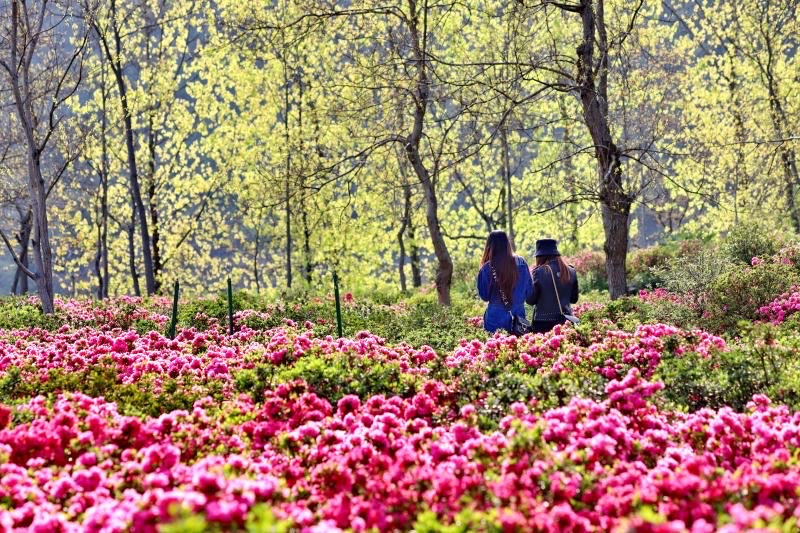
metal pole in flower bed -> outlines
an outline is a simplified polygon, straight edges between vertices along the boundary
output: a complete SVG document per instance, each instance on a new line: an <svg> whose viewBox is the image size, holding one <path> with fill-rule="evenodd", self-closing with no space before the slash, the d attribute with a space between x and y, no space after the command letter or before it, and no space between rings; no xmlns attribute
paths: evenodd
<svg viewBox="0 0 800 533"><path fill-rule="evenodd" d="M343 337L342 319L339 293L338 276L334 269L333 276L334 286L335 304L337 325L337 329L338 337L341 338Z"/></svg>
<svg viewBox="0 0 800 533"><path fill-rule="evenodd" d="M229 329L229 335L232 336L234 332L233 310L232 293L232 285L231 280L229 277L227 280L227 287L228 307Z"/></svg>
<svg viewBox="0 0 800 533"><path fill-rule="evenodd" d="M177 312L179 292L179 282L176 280L174 284L174 292L172 310L172 315L169 328L167 335L169 339L174 339L177 320Z"/></svg>

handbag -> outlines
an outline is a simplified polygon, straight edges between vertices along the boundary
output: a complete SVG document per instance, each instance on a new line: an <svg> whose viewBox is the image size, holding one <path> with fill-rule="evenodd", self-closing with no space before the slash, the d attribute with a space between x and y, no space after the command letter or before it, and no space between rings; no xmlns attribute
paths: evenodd
<svg viewBox="0 0 800 533"><path fill-rule="evenodd" d="M523 316L518 316L514 315L511 309L511 305L506 297L504 292L501 287L494 267L490 264L492 275L502 300L511 318L511 329L509 333L515 336L522 336L530 331L531 323Z"/></svg>
<svg viewBox="0 0 800 533"><path fill-rule="evenodd" d="M546 267L550 273L559 307L559 310L562 316L568 321L576 325L580 323L580 319L573 315L564 313L563 307L561 303L557 284L552 270L548 264Z"/></svg>

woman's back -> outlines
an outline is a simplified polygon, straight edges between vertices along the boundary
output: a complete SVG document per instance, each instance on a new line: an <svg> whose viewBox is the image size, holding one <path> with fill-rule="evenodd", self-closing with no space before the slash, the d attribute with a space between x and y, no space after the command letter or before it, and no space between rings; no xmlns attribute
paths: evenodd
<svg viewBox="0 0 800 533"><path fill-rule="evenodd" d="M477 283L478 293L482 300L490 302L484 314L484 329L491 333L503 329L510 332L512 328L512 316L525 317L525 302L530 296L533 290L529 267L523 258L515 256L517 275L510 295L502 291L493 274L491 262L485 263L478 272Z"/></svg>
<svg viewBox="0 0 800 533"><path fill-rule="evenodd" d="M544 264L536 266L532 272L533 292L527 303L535 306L534 320L560 320L563 314L572 314L570 304L578 301L579 292L577 276L575 268L553 258ZM563 281L566 276L562 276L562 264L569 270L569 281ZM556 296L555 286L558 290L558 296ZM561 308L558 307L560 299Z"/></svg>

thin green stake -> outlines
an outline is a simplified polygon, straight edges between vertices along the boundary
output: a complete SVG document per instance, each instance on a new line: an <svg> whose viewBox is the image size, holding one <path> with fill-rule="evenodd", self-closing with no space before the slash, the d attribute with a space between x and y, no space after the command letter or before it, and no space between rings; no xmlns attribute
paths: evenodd
<svg viewBox="0 0 800 533"><path fill-rule="evenodd" d="M227 280L227 287L228 307L229 329L229 334L231 337L234 333L233 307L232 294L232 285L231 280L229 277Z"/></svg>
<svg viewBox="0 0 800 533"><path fill-rule="evenodd" d="M337 329L338 337L342 339L343 335L342 318L341 311L339 291L338 278L336 271L334 271L333 274L334 287L335 301L336 317L337 321Z"/></svg>
<svg viewBox="0 0 800 533"><path fill-rule="evenodd" d="M172 311L172 315L170 324L167 337L174 340L177 321L177 314L179 291L179 283L176 279L174 286L174 293Z"/></svg>

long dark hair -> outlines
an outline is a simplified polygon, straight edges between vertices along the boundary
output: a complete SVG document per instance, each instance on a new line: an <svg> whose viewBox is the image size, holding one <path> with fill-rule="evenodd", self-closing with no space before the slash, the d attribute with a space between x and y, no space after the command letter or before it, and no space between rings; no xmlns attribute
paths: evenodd
<svg viewBox="0 0 800 533"><path fill-rule="evenodd" d="M569 282L571 278L571 274L568 266L561 256L550 255L536 256L536 269L547 264L551 261L556 260L558 264L560 273L559 274L559 280L561 284L565 284Z"/></svg>
<svg viewBox="0 0 800 533"><path fill-rule="evenodd" d="M510 301L512 297L512 292L518 277L518 270L513 249L506 233L500 230L496 230L491 232L488 236L481 263L482 267L488 263L495 269L500 287L505 295L506 298Z"/></svg>

